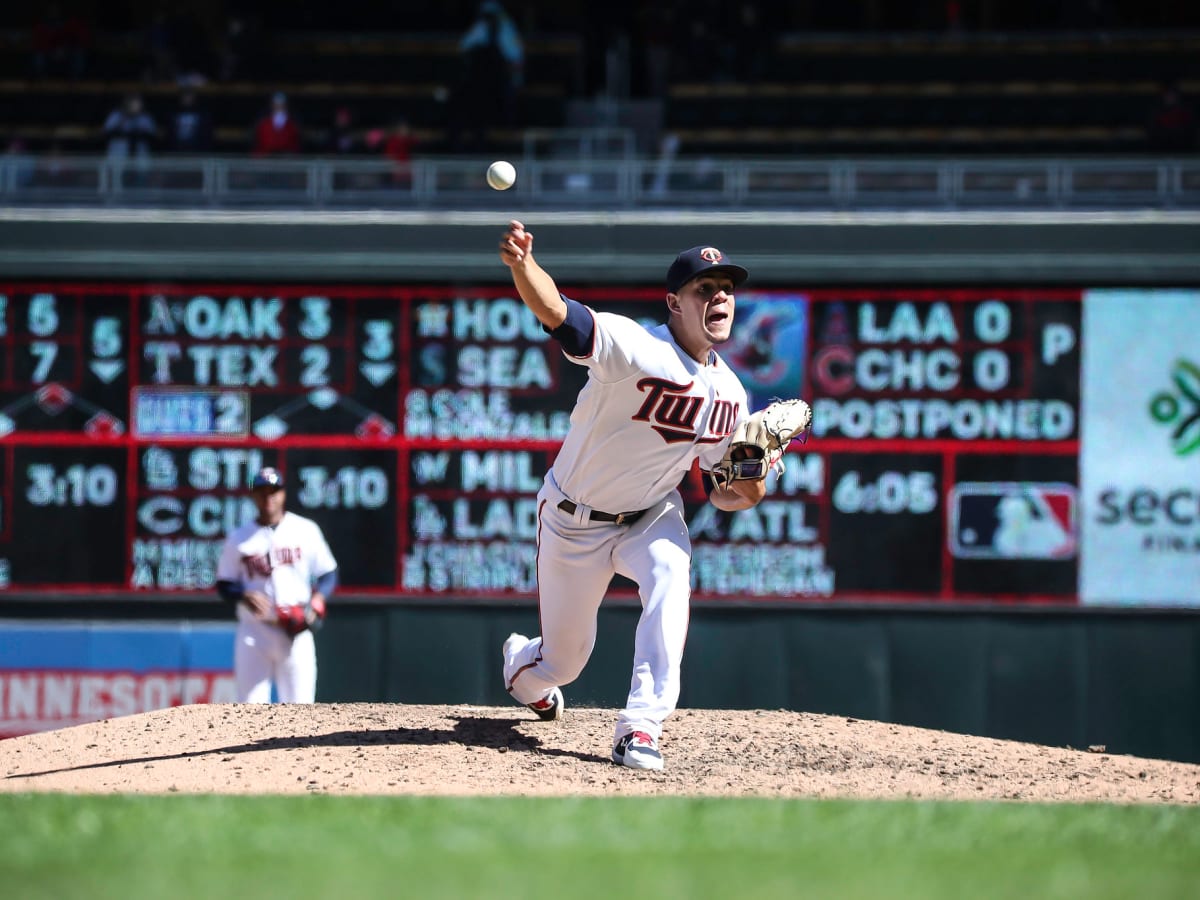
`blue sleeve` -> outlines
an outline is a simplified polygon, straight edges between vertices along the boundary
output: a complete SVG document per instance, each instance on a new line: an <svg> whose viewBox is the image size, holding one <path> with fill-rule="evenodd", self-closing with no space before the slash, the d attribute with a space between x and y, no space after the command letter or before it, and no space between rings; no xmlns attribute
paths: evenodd
<svg viewBox="0 0 1200 900"><path fill-rule="evenodd" d="M585 305L559 294L567 305L567 315L563 323L553 330L542 327L553 338L559 342L565 352L576 357L588 357L592 354L594 336L595 322L591 312Z"/></svg>
<svg viewBox="0 0 1200 900"><path fill-rule="evenodd" d="M331 596L338 583L337 571L336 569L319 577L316 581L315 589L321 593L327 599Z"/></svg>
<svg viewBox="0 0 1200 900"><path fill-rule="evenodd" d="M237 603L244 595L243 588L241 584L237 582L226 580L218 580L216 583L216 588L220 597L227 602L232 603Z"/></svg>

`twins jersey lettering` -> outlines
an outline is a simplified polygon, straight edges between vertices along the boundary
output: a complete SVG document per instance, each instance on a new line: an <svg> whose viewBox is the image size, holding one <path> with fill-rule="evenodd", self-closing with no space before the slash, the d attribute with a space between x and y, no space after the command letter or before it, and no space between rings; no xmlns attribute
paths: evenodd
<svg viewBox="0 0 1200 900"><path fill-rule="evenodd" d="M666 324L649 329L622 315L592 312L595 326L590 356L563 355L590 370L571 416L571 427L550 473L565 496L592 508L615 513L650 508L676 488L698 458L701 468L709 470L720 462L727 437L747 414L747 394L739 380L714 350L704 365L689 356L674 340Z"/></svg>

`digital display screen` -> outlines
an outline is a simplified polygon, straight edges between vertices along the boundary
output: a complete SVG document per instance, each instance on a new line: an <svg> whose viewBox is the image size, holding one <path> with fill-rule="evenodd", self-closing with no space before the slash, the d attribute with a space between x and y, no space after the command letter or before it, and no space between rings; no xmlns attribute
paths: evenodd
<svg viewBox="0 0 1200 900"><path fill-rule="evenodd" d="M12 283L0 287L0 589L106 594L211 592L223 536L254 513L245 485L259 466L275 465L287 478L288 509L320 524L339 562L340 591L403 597L532 597L536 590L537 492L560 447L587 370L566 358L510 287ZM761 505L732 515L708 505L698 470L681 484L693 545L693 591L700 600L823 601L1074 601L1078 574L1081 290L790 290L766 288L739 293L734 337L718 350L746 385L752 410L777 397L803 396L815 411L811 438L793 444ZM656 325L666 317L660 288L570 288L563 292L593 308ZM618 579L613 590L632 595L633 586Z"/></svg>

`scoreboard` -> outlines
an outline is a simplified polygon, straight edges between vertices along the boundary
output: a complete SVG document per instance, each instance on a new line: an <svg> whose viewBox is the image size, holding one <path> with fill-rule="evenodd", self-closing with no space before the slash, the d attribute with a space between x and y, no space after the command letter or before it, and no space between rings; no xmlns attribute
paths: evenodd
<svg viewBox="0 0 1200 900"><path fill-rule="evenodd" d="M320 523L339 561L342 592L400 597L531 596L535 590L536 494L567 430L571 408L587 372L564 357L510 288L365 285L0 283L0 590L21 593L210 594L223 536L254 513L245 488L251 472L274 465L287 475L289 508ZM814 406L814 425L807 444L794 443L764 503L732 515L708 506L696 470L681 483L694 546L693 587L701 600L1076 601L1081 292L1069 290L757 290L740 292L734 339L720 349L760 408L775 396L802 396ZM569 297L653 324L664 320L660 288L570 288Z"/></svg>

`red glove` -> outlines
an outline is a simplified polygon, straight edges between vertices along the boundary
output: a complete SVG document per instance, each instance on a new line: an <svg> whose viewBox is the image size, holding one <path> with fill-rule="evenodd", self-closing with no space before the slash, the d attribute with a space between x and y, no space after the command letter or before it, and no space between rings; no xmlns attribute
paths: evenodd
<svg viewBox="0 0 1200 900"><path fill-rule="evenodd" d="M278 624L292 637L308 629L315 631L322 626L326 613L326 607L324 597L319 594L314 594L308 605L295 605L278 608L277 613Z"/></svg>
<svg viewBox="0 0 1200 900"><path fill-rule="evenodd" d="M306 607L299 605L278 608L277 613L278 623L290 637L297 635L309 627L306 614Z"/></svg>

